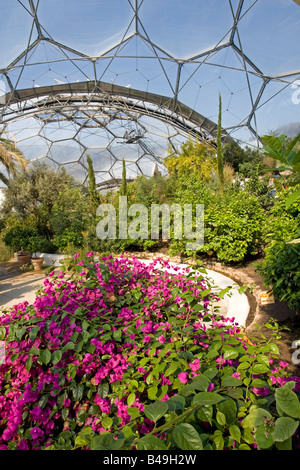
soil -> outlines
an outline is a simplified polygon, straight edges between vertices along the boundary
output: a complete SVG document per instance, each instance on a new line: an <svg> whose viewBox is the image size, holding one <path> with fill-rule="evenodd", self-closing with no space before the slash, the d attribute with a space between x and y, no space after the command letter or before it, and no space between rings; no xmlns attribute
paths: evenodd
<svg viewBox="0 0 300 470"><path fill-rule="evenodd" d="M246 285L251 287L244 292L248 298L250 309L246 324L245 331L246 334L260 338L262 333L269 340L274 331L263 326L272 319L277 322L280 328L279 333L280 337L278 345L280 353L279 360L289 363L287 371L293 375L300 376L300 364L293 363L292 356L298 349L292 347L294 341L300 340L300 313L290 309L286 303L275 301L271 296L266 303L262 303L262 295L267 289L261 276L255 269L255 263L261 260L257 260L230 266L225 266L211 258L207 257L200 260L204 267L214 270L229 277L235 281L240 285ZM0 280L18 275L22 273L18 264L14 258L9 261L4 263L0 263ZM146 252L133 253L129 254L141 258L149 258L154 259L158 257L163 257L174 262L181 262L193 264L192 261L186 260L179 256L171 258L167 254L167 250L163 248L158 252L154 253ZM300 347L298 346L299 353L296 359L300 359Z"/></svg>

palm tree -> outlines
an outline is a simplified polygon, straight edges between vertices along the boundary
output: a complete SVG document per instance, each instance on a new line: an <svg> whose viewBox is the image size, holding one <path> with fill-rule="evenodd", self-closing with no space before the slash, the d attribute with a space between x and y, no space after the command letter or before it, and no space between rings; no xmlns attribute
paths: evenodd
<svg viewBox="0 0 300 470"><path fill-rule="evenodd" d="M8 175L13 174L14 176L19 166L24 170L28 169L27 168L27 162L25 158L22 154L17 148L14 142L4 138L0 137L0 162L5 168L8 174ZM0 180L6 185L8 185L9 180L0 170Z"/></svg>

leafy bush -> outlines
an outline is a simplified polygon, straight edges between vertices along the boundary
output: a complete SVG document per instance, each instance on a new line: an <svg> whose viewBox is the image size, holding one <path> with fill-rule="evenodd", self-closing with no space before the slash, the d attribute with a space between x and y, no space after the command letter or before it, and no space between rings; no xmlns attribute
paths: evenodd
<svg viewBox="0 0 300 470"><path fill-rule="evenodd" d="M300 200L298 199L288 205L286 203L293 194L300 190L298 185L293 188L281 191L277 200L270 213L264 236L266 242L265 255L263 262L257 265L257 269L263 277L266 287L271 290L276 300L282 301L286 301L290 308L300 310L300 243L293 243L300 235Z"/></svg>
<svg viewBox="0 0 300 470"><path fill-rule="evenodd" d="M286 301L290 308L293 309L300 310L300 244L288 243L282 240L275 241L266 248L266 252L263 263L257 266L257 270L262 274L265 284L272 292L276 300L282 301ZM300 237L300 232L295 233L295 237Z"/></svg>
<svg viewBox="0 0 300 470"><path fill-rule="evenodd" d="M157 261L147 266L135 260L103 258L96 262L92 261L92 253L87 253L89 262L74 260L56 275L51 269L33 305L20 304L0 317L0 339L6 342L6 362L0 366L0 381L4 392L0 399L0 449L29 449L70 450L74 449L113 450L127 449L148 450L281 449L292 449L299 443L300 389L299 377L288 376L285 362L274 368L272 363L279 353L276 342L247 338L233 319L221 317L214 306L218 299L200 273L197 277L187 269L183 273L168 271L168 263L162 261L165 270L158 269Z"/></svg>
<svg viewBox="0 0 300 470"><path fill-rule="evenodd" d="M225 263L238 262L257 255L261 250L263 231L265 223L265 214L256 197L249 194L248 192L231 190L225 192L223 196L214 194L207 189L203 188L198 192L186 190L181 192L180 196L186 197L189 203L189 195L192 202L193 192L195 203L204 203L204 244L198 252L213 254L220 261ZM185 251L186 239L181 240L172 240L171 249L173 253L180 251Z"/></svg>
<svg viewBox="0 0 300 470"><path fill-rule="evenodd" d="M67 228L63 231L63 233L59 235L55 235L53 239L54 244L58 247L60 251L65 252L63 251L69 247L67 246L79 247L82 245L83 241L83 235L71 229Z"/></svg>
<svg viewBox="0 0 300 470"><path fill-rule="evenodd" d="M7 230L4 235L3 239L6 245L13 248L14 251L18 251L22 248L27 251L27 248L30 243L30 239L36 235L36 232L31 228L23 228L20 226L16 226Z"/></svg>

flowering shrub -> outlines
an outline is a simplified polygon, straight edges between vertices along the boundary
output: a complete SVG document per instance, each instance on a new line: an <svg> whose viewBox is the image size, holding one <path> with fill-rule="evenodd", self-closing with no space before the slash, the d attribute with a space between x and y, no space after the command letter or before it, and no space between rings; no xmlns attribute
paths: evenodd
<svg viewBox="0 0 300 470"><path fill-rule="evenodd" d="M79 261L77 257L57 274L51 268L33 304L21 303L0 317L0 339L6 343L6 360L0 367L0 449L51 449L70 450L75 449L110 450L127 449L148 450L181 449L185 450L294 448L298 443L300 378L288 376L285 363L271 364L280 352L273 341L248 339L233 319L221 317L215 305L218 299L200 273L196 275L187 269L183 272L168 270L168 263L160 260L166 270L161 270L155 260L149 267L134 259L106 257L96 262L89 252L87 261Z"/></svg>

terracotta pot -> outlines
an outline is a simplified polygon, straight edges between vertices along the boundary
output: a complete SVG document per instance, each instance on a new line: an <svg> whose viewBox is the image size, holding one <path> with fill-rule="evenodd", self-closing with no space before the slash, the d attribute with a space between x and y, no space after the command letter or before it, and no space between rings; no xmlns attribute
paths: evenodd
<svg viewBox="0 0 300 470"><path fill-rule="evenodd" d="M34 270L40 270L42 267L44 260L44 258L42 257L38 258L33 258L32 257L31 262L34 268Z"/></svg>
<svg viewBox="0 0 300 470"><path fill-rule="evenodd" d="M29 255L24 255L26 254L22 255L18 254L17 258L18 260L18 262L21 266L26 264L29 263Z"/></svg>

